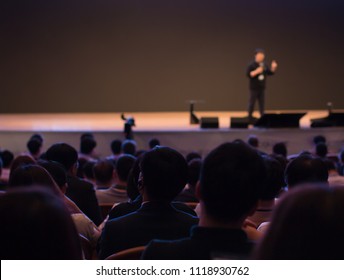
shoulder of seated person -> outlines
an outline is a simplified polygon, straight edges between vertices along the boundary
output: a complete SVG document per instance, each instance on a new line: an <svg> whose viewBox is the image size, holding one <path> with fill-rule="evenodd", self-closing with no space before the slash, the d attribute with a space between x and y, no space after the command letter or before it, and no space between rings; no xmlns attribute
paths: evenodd
<svg viewBox="0 0 344 280"><path fill-rule="evenodd" d="M75 176L68 176L67 180L70 182L75 183L79 184L77 185L82 185L86 187L87 185L87 187L91 187L92 189L94 188L92 183L89 182L85 180Z"/></svg>
<svg viewBox="0 0 344 280"><path fill-rule="evenodd" d="M126 214L123 216L116 217L112 219L110 219L106 222L106 226L110 226L122 223L122 222L126 222L128 220L136 217L138 213L136 212L138 211L136 211Z"/></svg>

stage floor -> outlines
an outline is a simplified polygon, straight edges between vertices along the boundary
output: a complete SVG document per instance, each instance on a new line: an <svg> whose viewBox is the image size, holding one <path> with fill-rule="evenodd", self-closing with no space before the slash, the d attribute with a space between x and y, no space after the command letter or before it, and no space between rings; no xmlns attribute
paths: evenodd
<svg viewBox="0 0 344 280"><path fill-rule="evenodd" d="M134 130L134 137L139 149L147 149L149 139L158 138L162 145L172 147L185 154L191 151L195 151L205 155L215 147L222 143L236 139L246 140L252 134L257 135L260 141L260 149L270 154L273 144L281 141L287 144L289 153L297 153L305 149L313 149L312 142L313 136L323 134L328 140L330 151L336 153L344 148L344 127L324 128L310 128L310 118L321 118L327 115L327 111L309 111L306 116L301 119L301 128L264 129L251 127L247 129L229 129L230 117L245 117L247 112L196 112L197 117L207 117L218 116L220 123L220 129L200 129L198 125L189 125L189 112L128 113L127 116L134 116L136 123ZM44 149L57 142L66 142L78 149L80 136L84 132L93 132L97 141L97 153L101 158L110 154L110 144L113 139L123 139L123 121L118 113L62 113L58 114L0 114L0 149L8 149L18 154L26 150L26 142L33 133L41 133L44 138ZM279 113L295 113L300 111L280 111ZM270 113L278 113L275 111Z"/></svg>
<svg viewBox="0 0 344 280"><path fill-rule="evenodd" d="M118 132L123 130L123 121L120 117L120 113L51 113L49 114L4 114L0 115L0 131L17 131L64 132L76 132L89 131L100 132L98 131ZM157 131L195 131L200 130L199 125L189 125L189 112L157 112L139 113L127 113L126 116L131 116L135 118L136 124L134 131L140 132ZM220 129L228 129L230 125L230 117L243 117L248 114L245 112L196 112L197 117L219 117ZM300 124L301 128L310 128L310 119L317 118L321 118L327 115L327 111L310 111L301 119ZM302 111L292 111L271 111L271 113L297 113Z"/></svg>

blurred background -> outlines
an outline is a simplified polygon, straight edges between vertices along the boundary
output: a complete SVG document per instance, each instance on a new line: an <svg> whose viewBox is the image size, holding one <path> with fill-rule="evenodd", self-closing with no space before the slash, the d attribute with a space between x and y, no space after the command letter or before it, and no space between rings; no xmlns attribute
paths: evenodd
<svg viewBox="0 0 344 280"><path fill-rule="evenodd" d="M245 111L248 98L248 81L245 75L247 65L253 58L253 52L256 47L264 48L267 53L267 63L276 58L280 67L276 76L270 78L268 82L266 106L268 110L311 109L325 109L327 101L332 101L335 108L344 108L344 72L343 68L344 56L343 16L344 4L343 0L309 1L244 0L240 1L217 0L54 0L2 0L0 4L0 87L1 113L59 112L182 111L189 109L185 100L194 99L206 101L196 106L199 110L216 111Z"/></svg>

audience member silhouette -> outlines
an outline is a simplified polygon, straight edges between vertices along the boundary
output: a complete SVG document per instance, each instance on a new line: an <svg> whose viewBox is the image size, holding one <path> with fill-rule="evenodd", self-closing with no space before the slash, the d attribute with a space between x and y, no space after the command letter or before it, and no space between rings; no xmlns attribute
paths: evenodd
<svg viewBox="0 0 344 280"><path fill-rule="evenodd" d="M205 159L202 166L201 173L200 182L197 188L197 192L200 200L201 212L199 226L193 228L190 237L173 241L169 241L155 240L150 243L143 254L143 259L240 259L248 257L253 246L252 242L248 240L247 235L242 229L245 219L255 211L265 183L266 173L264 162L256 150L241 141L222 144L211 152Z"/></svg>

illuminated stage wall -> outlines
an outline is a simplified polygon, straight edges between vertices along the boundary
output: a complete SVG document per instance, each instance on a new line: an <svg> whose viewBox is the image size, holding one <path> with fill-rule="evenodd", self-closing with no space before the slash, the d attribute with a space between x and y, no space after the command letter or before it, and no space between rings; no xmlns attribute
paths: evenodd
<svg viewBox="0 0 344 280"><path fill-rule="evenodd" d="M2 0L0 7L0 83L1 113L38 112L100 112L123 111L182 111L187 109L186 100L190 99L205 100L197 108L201 110L245 110L248 97L245 69L250 60L256 47L264 48L267 52L269 61L276 58L280 65L279 73L268 81L267 109L324 109L327 101L332 101L336 108L344 108L344 16L344 0L289 1L261 0L232 1L228 0L55 0Z"/></svg>

